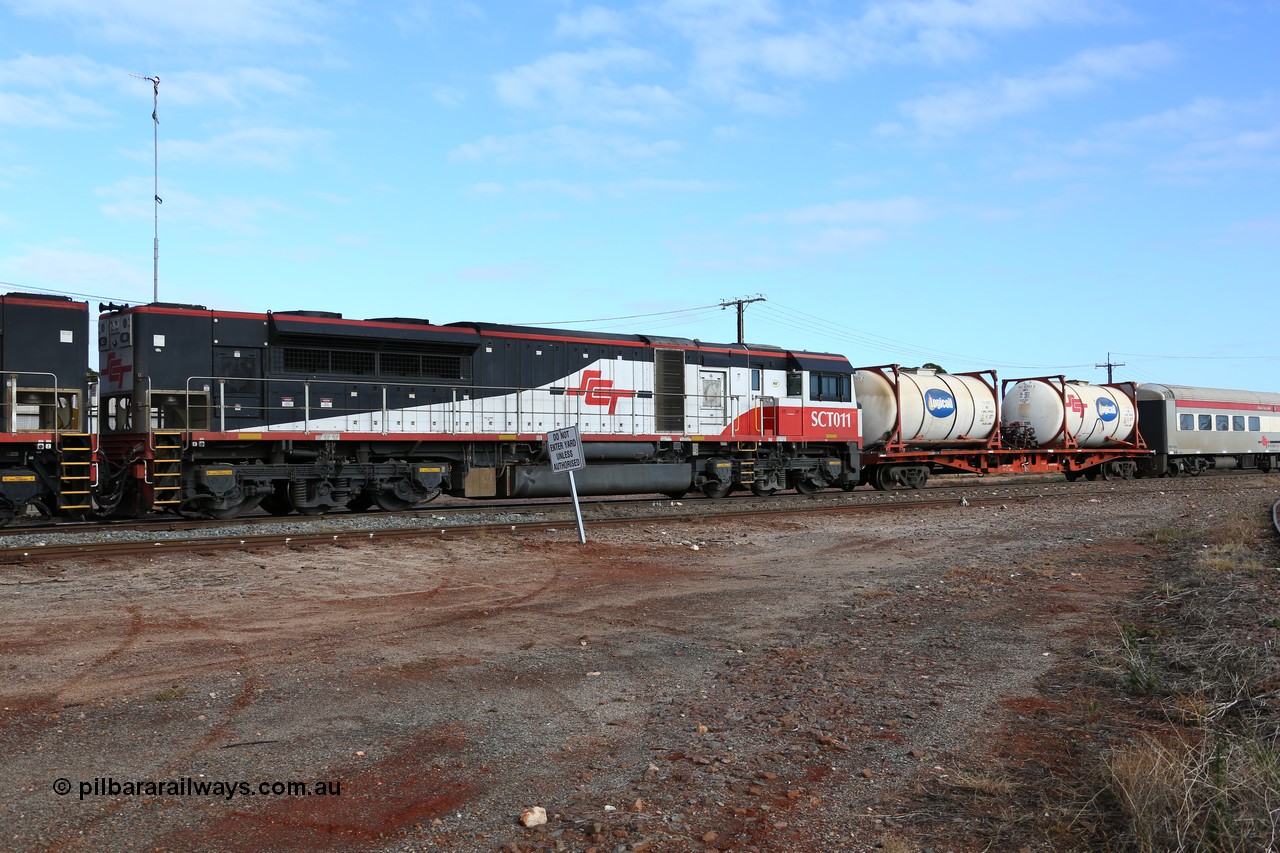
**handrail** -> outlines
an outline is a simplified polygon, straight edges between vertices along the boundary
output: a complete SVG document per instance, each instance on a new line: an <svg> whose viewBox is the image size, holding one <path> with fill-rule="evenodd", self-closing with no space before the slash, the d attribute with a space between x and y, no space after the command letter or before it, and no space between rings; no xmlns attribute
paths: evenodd
<svg viewBox="0 0 1280 853"><path fill-rule="evenodd" d="M228 413L238 404L228 383L251 383L258 386L248 407L264 412L264 431L281 430L281 424L268 424L272 415L288 411L293 428L308 434L333 428L319 429L314 421L360 415L370 418L366 431L383 434L434 431L450 435L467 432L538 433L572 424L597 422L601 433L642 434L642 419L653 418L651 397L627 396L633 405L629 414L608 413L608 405L592 402L587 393L553 393L545 410L534 405L533 394L551 389L500 385L459 385L451 382L425 383L398 383L381 380L333 380L333 384L340 385L368 403L350 411L338 401L348 396L333 395L332 405L318 409L313 406L312 391L316 378L193 376L186 379L182 409L185 429L214 429L224 433L228 427ZM738 421L750 404L750 395L723 393L706 397L716 402L719 415L706 423L699 404L704 395L682 394L686 425L684 434L718 434L726 430L735 438L745 426ZM392 392L413 393L423 416L437 420L436 428L392 427ZM302 406L271 406L265 396L269 382L273 395L289 397L291 388L299 389ZM447 391L448 396L432 404L420 401ZM547 423L536 426L539 416ZM381 425L373 425L380 415ZM493 427L484 426L491 419Z"/></svg>

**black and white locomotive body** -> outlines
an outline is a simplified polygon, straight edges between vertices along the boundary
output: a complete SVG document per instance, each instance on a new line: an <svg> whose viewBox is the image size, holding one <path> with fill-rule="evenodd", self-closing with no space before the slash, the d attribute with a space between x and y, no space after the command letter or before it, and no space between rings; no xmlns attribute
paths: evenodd
<svg viewBox="0 0 1280 853"><path fill-rule="evenodd" d="M850 383L851 367L843 356L687 340L468 323L441 325L405 318L351 320L323 312L230 313L193 306L154 304L116 310L100 318L102 450L116 466L132 468L135 487L123 506L126 513L168 508L228 517L260 505L273 512L315 514L337 507L399 509L421 503L442 492L466 497L541 497L567 494L568 477L552 472L544 450L546 432L573 424L581 430L588 467L576 476L582 494L684 493L694 488L715 497L742 486L763 495L784 487L807 490L858 483L860 422Z"/></svg>
<svg viewBox="0 0 1280 853"><path fill-rule="evenodd" d="M0 525L33 509L45 515L79 516L91 511L91 491L96 470L94 463L94 441L87 422L88 412L87 303L74 301L66 297L11 292L0 297L0 376L3 382L0 411Z"/></svg>

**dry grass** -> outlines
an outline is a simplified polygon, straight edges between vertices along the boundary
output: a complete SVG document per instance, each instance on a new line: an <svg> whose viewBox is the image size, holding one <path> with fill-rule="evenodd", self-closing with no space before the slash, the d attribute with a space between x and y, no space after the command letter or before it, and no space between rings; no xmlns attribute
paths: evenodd
<svg viewBox="0 0 1280 853"><path fill-rule="evenodd" d="M1131 842L1139 851L1249 851L1274 849L1280 837L1280 763L1275 742L1208 734L1197 743L1179 739L1166 744L1148 736L1134 746L1114 752L1107 761L1108 784L1128 818Z"/></svg>
<svg viewBox="0 0 1280 853"><path fill-rule="evenodd" d="M896 834L887 834L880 837L880 849L885 853L920 853L921 849L920 846L910 839Z"/></svg>
<svg viewBox="0 0 1280 853"><path fill-rule="evenodd" d="M950 775L945 781L954 790L964 791L983 796L994 797L1008 797L1014 793L1016 787L1013 782L983 773L972 773L965 771L959 771Z"/></svg>
<svg viewBox="0 0 1280 853"><path fill-rule="evenodd" d="M1251 545L1236 541L1206 547L1199 555L1199 563L1204 570L1217 572L1256 571L1262 569L1264 565L1257 550Z"/></svg>
<svg viewBox="0 0 1280 853"><path fill-rule="evenodd" d="M1213 527L1191 536L1171 528L1155 531L1151 539L1179 545L1202 545L1187 555L1182 568L1140 606L1146 627L1122 626L1119 646L1097 656L1105 668L1119 677L1130 693L1149 698L1147 733L1104 757L1104 787L1122 812L1125 844L1139 851L1248 851L1277 849L1280 844L1280 661L1275 633L1261 633L1276 617L1277 587L1271 573L1258 571L1276 552L1266 524L1243 515L1211 521Z"/></svg>

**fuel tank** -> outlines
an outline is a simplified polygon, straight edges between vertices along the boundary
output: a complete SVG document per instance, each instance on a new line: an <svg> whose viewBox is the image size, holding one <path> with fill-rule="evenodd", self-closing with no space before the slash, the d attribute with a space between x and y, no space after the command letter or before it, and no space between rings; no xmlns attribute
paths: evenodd
<svg viewBox="0 0 1280 853"><path fill-rule="evenodd" d="M1096 448L1113 442L1131 440L1136 427L1136 414L1133 400L1119 386L1094 384L1072 380L1064 382L1053 378L1038 378L1017 381L1008 388L1002 401L1001 420L1004 427L1016 423L1033 428L1037 447L1063 446L1068 435L1079 447Z"/></svg>
<svg viewBox="0 0 1280 853"><path fill-rule="evenodd" d="M861 368L854 373L855 398L860 403L865 447L870 447L898 439L908 444L963 445L987 441L996 426L996 390L978 375L943 373L928 369L899 369L895 372L888 368ZM901 417L901 433L894 436L900 413Z"/></svg>

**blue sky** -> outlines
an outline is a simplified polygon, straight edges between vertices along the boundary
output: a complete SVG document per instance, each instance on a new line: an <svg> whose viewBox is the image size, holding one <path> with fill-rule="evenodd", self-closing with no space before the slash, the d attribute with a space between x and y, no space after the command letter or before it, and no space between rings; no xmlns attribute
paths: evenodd
<svg viewBox="0 0 1280 853"><path fill-rule="evenodd" d="M540 324L733 341L736 317L719 302L763 294L746 312L748 341L846 353L856 365L938 363L952 371L998 368L1002 378L1059 373L1100 382L1111 351L1117 378L1280 391L1280 8L1279 0L643 0L629 3L303 0L0 0L0 277L5 289L50 290L132 302L152 300L153 86L129 75L159 76L160 299L234 310L323 309L353 317L398 316Z"/></svg>

